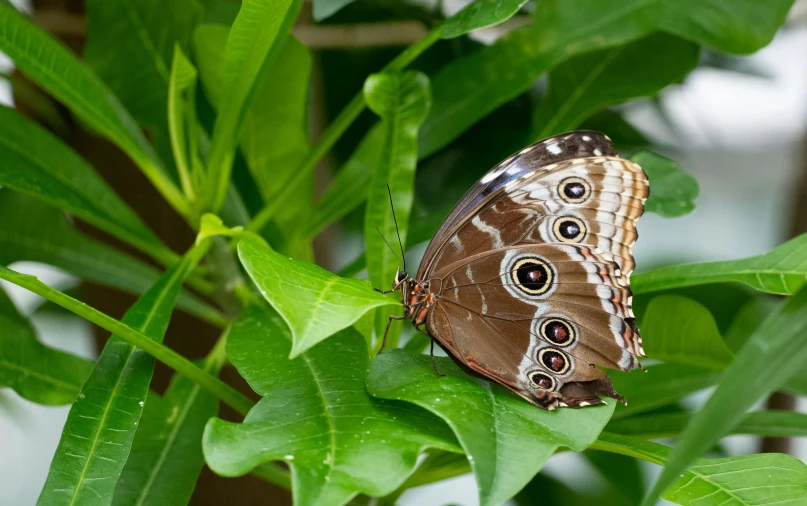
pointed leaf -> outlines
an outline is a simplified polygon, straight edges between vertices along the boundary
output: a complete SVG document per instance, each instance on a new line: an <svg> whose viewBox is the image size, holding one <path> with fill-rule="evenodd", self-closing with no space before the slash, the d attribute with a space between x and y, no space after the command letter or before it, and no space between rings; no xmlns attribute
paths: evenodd
<svg viewBox="0 0 807 506"><path fill-rule="evenodd" d="M193 201L196 197L196 190L202 182L201 161L196 159L199 155L198 140L200 135L198 122L196 116L196 84L198 72L182 51L178 43L174 48L174 52L168 86L168 128L173 156L180 179L181 186L186 196Z"/></svg>
<svg viewBox="0 0 807 506"><path fill-rule="evenodd" d="M681 81L698 63L700 50L697 44L663 33L657 33L631 43L574 57L556 68L549 73L549 88L533 118L533 130L532 139L537 140L575 129L588 117L598 111L636 97L655 95L667 85Z"/></svg>
<svg viewBox="0 0 807 506"><path fill-rule="evenodd" d="M87 63L108 86L141 124L162 127L166 126L166 104L172 58L175 44L187 51L193 26L201 19L203 12L201 3L197 0L173 0L167 3L160 0L132 0L125 2L110 2L106 0L88 0L87 5L88 30L84 58Z"/></svg>
<svg viewBox="0 0 807 506"><path fill-rule="evenodd" d="M803 234L779 246L765 254L738 260L713 262L665 267L633 275L631 281L631 287L634 294L640 294L682 287L724 282L740 282L760 291L777 294L792 294L799 290L807 278L807 234Z"/></svg>
<svg viewBox="0 0 807 506"><path fill-rule="evenodd" d="M674 484L663 496L666 500L685 506L695 506L727 504L742 506L754 506L765 504L795 505L804 503L807 499L807 465L790 455L776 454L760 454L727 458L701 459L678 477ZM604 432L595 446L600 449L635 457L663 466L671 452L669 447L639 439Z"/></svg>
<svg viewBox="0 0 807 506"><path fill-rule="evenodd" d="M131 451L116 488L113 504L121 506L136 504L141 506L182 505L187 504L194 490L198 476L204 464L201 441L206 422L218 413L218 400L199 386L186 378L176 375L163 399L151 392L147 400L140 426L135 436ZM218 372L215 362L209 360L204 369L214 374Z"/></svg>
<svg viewBox="0 0 807 506"><path fill-rule="evenodd" d="M128 456L143 409L154 367L154 358L116 336L112 336L104 348L90 377L84 385L70 412L44 487L38 501L38 505L99 505L111 503L116 485ZM133 305L123 318L123 322L158 342L162 341L183 281L199 260L203 250L196 247L175 267L165 273L150 290Z"/></svg>
<svg viewBox="0 0 807 506"><path fill-rule="evenodd" d="M0 185L43 200L56 207L72 214L159 259L171 261L176 258L133 212L79 155L43 128L13 110L0 106L0 158L3 162L0 166Z"/></svg>
<svg viewBox="0 0 807 506"><path fill-rule="evenodd" d="M364 379L368 364L367 351L363 338L351 328L342 331L290 361L291 337L280 317L268 308L252 306L247 308L228 336L227 354L240 373L263 398L240 424L214 419L209 422L204 435L204 452L208 464L215 472L228 476L242 475L264 462L284 460L292 470L292 488L296 505L341 505L360 492L373 496L385 495L396 489L412 471L421 452L430 447L459 452L448 428L432 415L401 403L373 399L365 390Z"/></svg>
<svg viewBox="0 0 807 506"><path fill-rule="evenodd" d="M644 348L649 358L661 360L665 362L687 364L721 371L732 362L733 355L726 345L711 314L705 307L691 299L675 295L664 295L652 299L643 317L642 332Z"/></svg>
<svg viewBox="0 0 807 506"><path fill-rule="evenodd" d="M769 317L738 352L733 363L725 372L717 388L707 402L693 418L682 434L679 442L670 454L668 462L645 503L650 504L673 483L676 478L688 465L707 451L739 422L740 416L759 400L779 388L796 373L800 371L807 360L807 289L801 289L776 313Z"/></svg>
<svg viewBox="0 0 807 506"><path fill-rule="evenodd" d="M550 412L535 407L509 393L503 388L485 381L473 378L462 371L448 358L436 358L436 367L444 376L438 376L434 370L429 356L416 354L399 349L392 349L380 354L372 363L366 385L372 395L387 399L404 400L418 405L441 417L453 430L469 459L479 487L480 504L484 506L501 504L514 495L529 482L559 447L567 447L574 451L581 451L593 443L612 414L615 402L610 400L607 405L578 410L562 409Z"/></svg>
<svg viewBox="0 0 807 506"><path fill-rule="evenodd" d="M777 0L761 3L756 0L686 0L670 3L633 0L542 0L530 25L517 29L490 46L446 65L433 77L434 105L432 112L420 131L420 156L424 157L441 149L486 115L527 90L541 74L551 70L572 56L624 44L658 31L667 32L687 40L725 52L750 53L766 45L784 22L793 0Z"/></svg>
<svg viewBox="0 0 807 506"><path fill-rule="evenodd" d="M293 342L290 355L294 357L336 332L353 324L366 312L379 306L400 304L399 302L373 291L369 283L364 280L341 278L313 264L290 259L275 252L257 239L247 238L238 243L238 253L242 264L265 298L278 312L290 328Z"/></svg>
<svg viewBox="0 0 807 506"><path fill-rule="evenodd" d="M632 156L631 160L641 166L647 174L652 186L651 194L647 200L645 207L646 212L652 212L664 217L679 217L690 213L695 207L695 200L699 193L699 187L697 181L680 167L675 161L647 151L642 151Z"/></svg>
<svg viewBox="0 0 807 506"><path fill-rule="evenodd" d="M93 129L119 146L138 166L143 172L180 213L187 214L187 206L181 194L168 178L161 161L131 116L118 99L94 73L68 50L29 21L12 7L0 4L0 50L9 56L20 70L66 106Z"/></svg>
<svg viewBox="0 0 807 506"><path fill-rule="evenodd" d="M288 38L288 31L296 18L302 0L245 0L228 36L223 66L221 102L211 141L207 167L209 177L206 201L209 210L216 211L223 203L229 183L235 151L245 116L258 88L268 76Z"/></svg>
<svg viewBox="0 0 807 506"><path fill-rule="evenodd" d="M31 261L45 263L65 270L79 278L134 294L142 294L155 282L160 274L156 269L117 250L86 236L74 227L63 214L39 201L13 191L0 190L0 216L14 216L14 219L0 220L0 264L7 265L19 261ZM178 306L189 313L218 326L227 325L226 319L216 310L187 291L183 291L178 298Z"/></svg>
<svg viewBox="0 0 807 506"><path fill-rule="evenodd" d="M45 346L38 340L30 323L20 315L1 287L0 290L0 387L10 387L23 398L42 405L63 405L72 403L94 367L91 361Z"/></svg>
<svg viewBox="0 0 807 506"><path fill-rule="evenodd" d="M460 36L477 29L496 25L505 21L517 13L528 0L474 0L446 21L443 27L442 38L448 39Z"/></svg>

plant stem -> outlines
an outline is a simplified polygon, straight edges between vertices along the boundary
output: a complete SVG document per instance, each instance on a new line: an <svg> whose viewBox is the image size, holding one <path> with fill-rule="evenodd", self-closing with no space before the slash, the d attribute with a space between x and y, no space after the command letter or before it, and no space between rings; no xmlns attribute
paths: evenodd
<svg viewBox="0 0 807 506"><path fill-rule="evenodd" d="M280 487L287 490L291 490L291 478L289 472L275 464L269 463L265 463L258 466L251 471L252 474Z"/></svg>
<svg viewBox="0 0 807 506"><path fill-rule="evenodd" d="M636 438L606 432L602 432L597 440L588 448L594 450L600 450L636 458L659 465L664 465L670 449L663 445Z"/></svg>
<svg viewBox="0 0 807 506"><path fill-rule="evenodd" d="M217 378L198 367L181 355L117 320L75 299L44 284L34 276L22 274L0 266L0 279L4 279L39 295L112 333L130 344L142 349L180 374L192 380L243 415L252 408L254 402Z"/></svg>
<svg viewBox="0 0 807 506"><path fill-rule="evenodd" d="M330 151L333 146L364 109L366 105L363 92L359 91L328 127L297 169L293 172L293 176L281 186L282 190L257 214L246 229L259 233L274 216L289 194L310 175L320 160ZM440 39L443 30L442 25L438 25L421 40L410 46L383 68L381 72L394 72L402 70L418 57L422 53Z"/></svg>

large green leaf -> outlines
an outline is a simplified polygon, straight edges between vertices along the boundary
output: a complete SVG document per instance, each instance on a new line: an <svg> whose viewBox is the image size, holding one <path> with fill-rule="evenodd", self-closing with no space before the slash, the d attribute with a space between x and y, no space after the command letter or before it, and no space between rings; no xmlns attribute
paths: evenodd
<svg viewBox="0 0 807 506"><path fill-rule="evenodd" d="M760 454L726 458L702 459L676 477L674 485L662 496L667 500L685 506L698 506L727 504L739 506L755 506L765 504L782 504L795 506L807 502L807 466L795 457L781 454ZM595 445L596 448L639 458L663 466L671 452L669 447L639 439L604 432Z"/></svg>
<svg viewBox="0 0 807 506"><path fill-rule="evenodd" d="M645 205L645 210L666 217L679 217L689 213L695 208L695 200L699 193L699 186L695 178L686 172L674 161L651 152L642 151L632 156L631 160L641 166L647 175L651 185L651 191Z"/></svg>
<svg viewBox="0 0 807 506"><path fill-rule="evenodd" d="M381 117L384 136L379 159L372 172L368 193L364 219L365 251L369 279L373 286L386 288L393 283L397 269L402 268L401 260L385 243L385 239L389 241L400 240L402 245L406 244L409 222L414 195L415 172L417 160L417 130L427 115L430 105L430 94L428 78L423 74L411 71L402 73L372 74L365 82L364 95L370 109ZM381 335L392 311L377 311L377 332ZM396 344L401 328L400 322L394 322L387 333L392 345Z"/></svg>
<svg viewBox="0 0 807 506"><path fill-rule="evenodd" d="M163 399L152 392L146 402L140 426L135 436L131 451L116 487L113 504L123 506L135 504L140 506L183 505L187 504L194 490L198 476L204 464L201 441L206 422L218 413L218 400L199 386L186 378L176 375ZM204 369L213 374L218 374L218 363L209 358Z"/></svg>
<svg viewBox="0 0 807 506"><path fill-rule="evenodd" d="M807 437L807 414L781 410L752 412L742 417L737 425L731 430L730 434L749 434L770 437ZM677 436L690 423L692 416L689 412L676 413L649 414L614 420L607 425L606 429L611 432L651 439Z"/></svg>
<svg viewBox="0 0 807 506"><path fill-rule="evenodd" d="M761 325L738 352L732 365L726 369L725 373L713 394L682 433L680 440L671 453L668 462L645 503L650 504L673 483L677 476L690 464L711 448L715 442L733 428L740 421L740 416L759 400L780 387L791 377L802 369L807 358L807 289L802 289Z"/></svg>
<svg viewBox="0 0 807 506"><path fill-rule="evenodd" d="M229 183L236 148L245 117L257 90L268 76L288 38L287 34L300 8L301 0L244 0L238 15L230 31L224 56L219 111L212 136L207 167L209 176L205 202L210 210L216 211L223 203Z"/></svg>
<svg viewBox="0 0 807 506"><path fill-rule="evenodd" d="M82 385L89 376L93 366L91 361L46 346L37 340L34 330L28 320L21 316L7 296L4 290L0 287L0 387L10 387L22 397L30 401L45 405L62 405L72 403L78 395Z"/></svg>
<svg viewBox="0 0 807 506"><path fill-rule="evenodd" d="M0 166L0 185L22 192L45 201L86 221L135 246L159 260L170 261L176 258L146 226L140 219L114 192L80 156L47 131L10 108L0 107L0 158L3 162Z"/></svg>
<svg viewBox="0 0 807 506"><path fill-rule="evenodd" d="M282 317L290 328L292 337L291 357L295 357L334 333L351 325L369 310L381 306L399 303L372 290L370 284L364 280L341 278L311 263L289 259L275 252L255 238L245 238L238 243L238 253L242 264L263 295Z"/></svg>
<svg viewBox="0 0 807 506"><path fill-rule="evenodd" d="M560 65L549 73L549 89L533 117L533 139L537 140L575 129L585 119L598 111L636 97L654 95L667 85L680 81L697 65L700 51L698 45L674 36L662 33L657 33L628 44L577 56Z"/></svg>
<svg viewBox="0 0 807 506"><path fill-rule="evenodd" d="M41 202L13 191L0 190L0 216L11 216L15 218L0 220L0 264L7 265L19 261L35 261L61 268L80 278L134 294L144 293L159 277L158 271L146 264L82 234L57 210ZM223 327L227 322L218 311L188 292L183 291L178 298L178 307L204 320Z"/></svg>
<svg viewBox="0 0 807 506"><path fill-rule="evenodd" d="M686 396L714 385L720 379L720 373L716 371L682 364L659 364L648 366L646 372L636 371L629 373L618 371L609 371L609 375L613 381L615 390L627 399L627 406L619 405L614 414L615 418L625 417L633 414L650 410L672 403Z"/></svg>
<svg viewBox="0 0 807 506"><path fill-rule="evenodd" d="M38 501L38 505L96 505L111 504L116 484L126 462L144 406L154 367L154 358L117 336L112 336L105 346L90 376L70 411L45 484ZM189 252L180 264L166 272L126 313L122 321L157 342L162 341L183 281L199 261L205 249L197 247Z"/></svg>
<svg viewBox="0 0 807 506"><path fill-rule="evenodd" d="M477 29L495 25L504 22L518 12L527 0L475 0L451 17L443 24L442 37L448 39L457 37Z"/></svg>
<svg viewBox="0 0 807 506"><path fill-rule="evenodd" d="M483 117L528 89L541 74L550 70L572 56L624 44L658 31L663 31L722 52L750 53L766 45L783 23L793 0L773 0L761 3L756 0L684 0L677 2L665 2L641 0L541 0L531 25L516 30L493 45L447 65L433 77L434 105L432 112L420 132L420 155L425 156L438 151Z"/></svg>
<svg viewBox="0 0 807 506"><path fill-rule="evenodd" d="M731 363L733 355L726 345L710 312L702 305L688 298L675 295L663 295L652 299L645 312L641 326L644 348L649 358L661 360L668 363L678 363L698 366L715 370L722 370Z"/></svg>
<svg viewBox="0 0 807 506"><path fill-rule="evenodd" d="M202 4L197 0L173 0L167 3L160 0L131 0L124 2L112 2L105 0L88 0L87 5L88 30L84 58L88 64L127 108L139 123L165 128L170 71L174 46L178 45L182 50L187 51L193 26L202 18Z"/></svg>
<svg viewBox="0 0 807 506"><path fill-rule="evenodd" d="M803 234L787 242L764 254L740 260L713 262L665 267L633 275L631 281L633 293L640 294L683 287L724 282L740 282L760 291L777 294L792 294L799 290L807 278L807 234Z"/></svg>
<svg viewBox="0 0 807 506"><path fill-rule="evenodd" d="M240 373L263 398L239 425L214 418L207 426L203 442L207 463L215 472L228 476L242 475L264 462L284 460L292 470L292 488L296 505L342 505L359 492L374 496L385 495L396 489L412 471L421 452L430 447L459 452L447 427L428 413L402 403L376 400L365 391L364 379L368 364L367 350L363 338L352 329L346 329L291 361L287 358L291 350L291 337L282 319L268 308L252 306L246 309L228 336L227 354Z"/></svg>
<svg viewBox="0 0 807 506"><path fill-rule="evenodd" d="M380 162L385 133L381 123L377 123L364 137L345 164L337 173L320 199L306 227L305 237L313 237L329 224L340 219L359 206L366 200L372 174Z"/></svg>
<svg viewBox="0 0 807 506"><path fill-rule="evenodd" d="M178 211L184 215L188 214L187 204L178 189L167 176L161 161L131 116L118 99L94 73L68 50L30 22L12 7L0 4L0 49L12 59L17 67L45 90L63 103L94 130L114 142L126 153Z"/></svg>
<svg viewBox="0 0 807 506"><path fill-rule="evenodd" d="M615 402L610 400L607 405L578 410L562 409L550 412L537 408L496 385L470 377L461 370L448 358L436 358L437 369L446 376L438 376L434 370L429 356L416 354L399 349L392 349L381 354L372 362L366 385L372 395L388 399L404 400L418 405L438 415L452 428L469 459L478 484L480 501L483 506L500 504L516 494L540 469L559 447L566 447L580 452L593 443L612 414Z"/></svg>

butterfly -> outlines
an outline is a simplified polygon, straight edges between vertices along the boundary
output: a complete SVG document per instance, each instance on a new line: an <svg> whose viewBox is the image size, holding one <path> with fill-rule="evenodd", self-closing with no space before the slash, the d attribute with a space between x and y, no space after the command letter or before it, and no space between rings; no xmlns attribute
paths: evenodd
<svg viewBox="0 0 807 506"><path fill-rule="evenodd" d="M430 336L465 372L500 384L540 408L579 407L604 403L600 395L626 401L617 393L602 367L627 371L640 366L637 357L645 356L633 313L629 277L635 266L631 248L637 239L636 224L650 190L646 175L638 165L619 157L608 137L595 131L577 131L548 138L524 148L490 170L462 198L436 232L414 277L401 270L396 273L392 291L400 291L405 313L397 318L411 320L416 329Z"/></svg>

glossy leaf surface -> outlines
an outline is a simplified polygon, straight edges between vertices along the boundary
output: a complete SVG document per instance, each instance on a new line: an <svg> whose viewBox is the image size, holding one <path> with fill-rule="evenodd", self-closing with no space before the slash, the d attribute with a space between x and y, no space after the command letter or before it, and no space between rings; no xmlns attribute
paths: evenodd
<svg viewBox="0 0 807 506"><path fill-rule="evenodd" d="M577 410L561 409L552 412L539 409L496 385L470 377L461 370L448 358L436 358L437 369L446 376L438 376L434 370L429 356L416 354L399 349L382 352L372 363L367 381L368 390L375 396L387 399L402 400L416 404L438 415L452 428L468 457L479 487L480 505L498 505L515 495L540 469L559 447L567 447L575 451L581 451L593 443L613 412L615 401L611 400L606 405Z"/></svg>
<svg viewBox="0 0 807 506"><path fill-rule="evenodd" d="M402 483L413 469L420 453L430 447L459 452L448 429L437 417L406 404L374 399L365 390L364 379L368 364L367 349L363 338L354 330L346 329L289 361L291 338L282 319L267 307L253 307L247 309L228 337L227 354L240 373L263 398L240 424L214 419L207 426L204 438L204 450L208 465L216 472L228 476L242 475L264 462L284 460L292 470L292 486L296 505L342 505L359 492L375 496L389 494Z"/></svg>

